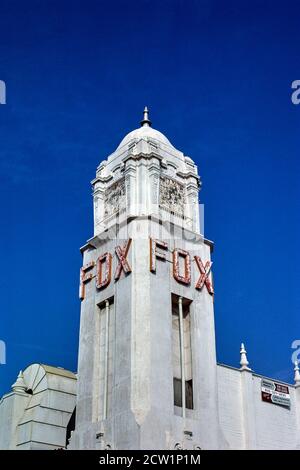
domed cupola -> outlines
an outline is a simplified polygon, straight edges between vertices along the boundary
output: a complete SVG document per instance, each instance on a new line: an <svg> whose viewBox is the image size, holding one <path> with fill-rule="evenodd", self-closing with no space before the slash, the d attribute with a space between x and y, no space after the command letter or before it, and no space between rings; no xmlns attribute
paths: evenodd
<svg viewBox="0 0 300 470"><path fill-rule="evenodd" d="M141 122L141 127L134 130L128 133L123 139L118 146L118 150L125 146L130 144L131 141L143 139L147 141L149 138L162 144L166 146L172 147L174 149L173 145L170 142L165 135L158 131L152 128L152 124L149 118L149 112L146 106L143 113L143 119Z"/></svg>
<svg viewBox="0 0 300 470"><path fill-rule="evenodd" d="M125 136L115 151L98 166L96 177L92 182L94 190L94 203L95 235L104 231L109 227L129 217L154 216L162 220L167 220L199 233L198 195L200 182L196 166L191 158L187 157L173 146L164 134L152 128L147 106L145 107L141 123L141 127L130 132Z"/></svg>

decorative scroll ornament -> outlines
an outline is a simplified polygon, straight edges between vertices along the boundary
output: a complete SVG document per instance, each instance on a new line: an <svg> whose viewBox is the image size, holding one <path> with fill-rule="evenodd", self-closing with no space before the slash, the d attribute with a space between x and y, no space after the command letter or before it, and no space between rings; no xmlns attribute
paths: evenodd
<svg viewBox="0 0 300 470"><path fill-rule="evenodd" d="M115 249L115 251L119 260L119 262L116 269L114 279L117 280L119 279L122 271L123 270L125 274L127 274L131 272L131 268L126 258L131 244L131 239L130 237L122 249L119 245Z"/></svg>
<svg viewBox="0 0 300 470"><path fill-rule="evenodd" d="M97 259L97 267L96 282L96 286L99 290L109 285L111 280L112 262L112 255L107 252L101 256ZM103 268L105 265L104 276L103 275Z"/></svg>
<svg viewBox="0 0 300 470"><path fill-rule="evenodd" d="M178 442L176 444L175 442L174 449L177 450L183 450L183 446L182 443Z"/></svg>
<svg viewBox="0 0 300 470"><path fill-rule="evenodd" d="M176 280L181 283L186 285L190 284L191 280L191 260L190 255L187 251L180 249L174 249L173 252L173 275ZM184 275L180 274L179 258L181 257L184 259Z"/></svg>
<svg viewBox="0 0 300 470"><path fill-rule="evenodd" d="M209 276L211 269L212 263L211 261L207 261L204 265L200 257L198 256L194 256L194 258L201 274L197 282L195 288L201 290L205 283L205 285L209 293L213 296L214 292L213 286L209 278Z"/></svg>

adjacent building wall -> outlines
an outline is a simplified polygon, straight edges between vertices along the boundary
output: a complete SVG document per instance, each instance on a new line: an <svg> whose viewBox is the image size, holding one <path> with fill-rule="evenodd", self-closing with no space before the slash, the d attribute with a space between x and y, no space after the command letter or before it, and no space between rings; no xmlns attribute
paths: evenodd
<svg viewBox="0 0 300 470"><path fill-rule="evenodd" d="M22 384L18 384L18 390L3 396L0 402L0 449L21 449L25 450L40 449L53 449L66 447L66 437L67 427L75 407L76 395L76 375L64 369L37 364L32 364L23 372L23 391Z"/></svg>
<svg viewBox="0 0 300 470"><path fill-rule="evenodd" d="M261 381L263 377L255 374L250 371L243 371L222 365L218 365L218 383L220 424L230 449L296 449L299 444L300 429L297 420L297 395L300 391L296 389L293 385L288 385L289 389L291 402L290 409L270 403L262 401L261 394Z"/></svg>

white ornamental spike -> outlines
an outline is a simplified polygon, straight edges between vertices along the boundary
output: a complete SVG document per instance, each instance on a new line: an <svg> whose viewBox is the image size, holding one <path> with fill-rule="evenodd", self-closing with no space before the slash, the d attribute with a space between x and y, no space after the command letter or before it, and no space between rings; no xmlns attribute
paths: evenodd
<svg viewBox="0 0 300 470"><path fill-rule="evenodd" d="M15 382L12 386L12 390L15 392L25 392L27 388L25 383L24 380L23 372L21 370L18 375L17 379Z"/></svg>
<svg viewBox="0 0 300 470"><path fill-rule="evenodd" d="M294 369L295 375L294 374L295 388L300 387L300 375L298 361L296 360L294 364L295 365Z"/></svg>
<svg viewBox="0 0 300 470"><path fill-rule="evenodd" d="M246 353L247 353L246 349L245 348L244 343L241 343L240 354L240 370L246 370L250 371L251 369L247 366L249 366L249 362L248 362Z"/></svg>

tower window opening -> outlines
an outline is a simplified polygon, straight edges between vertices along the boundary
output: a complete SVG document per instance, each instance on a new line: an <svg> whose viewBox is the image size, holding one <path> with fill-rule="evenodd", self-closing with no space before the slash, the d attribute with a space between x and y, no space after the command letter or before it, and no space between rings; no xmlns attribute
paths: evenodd
<svg viewBox="0 0 300 470"><path fill-rule="evenodd" d="M190 310L191 301L172 293L172 351L173 375L174 405L182 408L183 418L185 415L185 409L193 409L193 387L192 364L191 333ZM184 407L183 404L183 396L184 398Z"/></svg>
<svg viewBox="0 0 300 470"><path fill-rule="evenodd" d="M95 322L95 328L96 332L95 341L94 361L99 365L94 369L93 398L93 421L96 422L107 419L111 413L112 399L113 375L114 358L113 354L114 348L114 333L115 323L114 298L112 297L105 300L97 306Z"/></svg>

